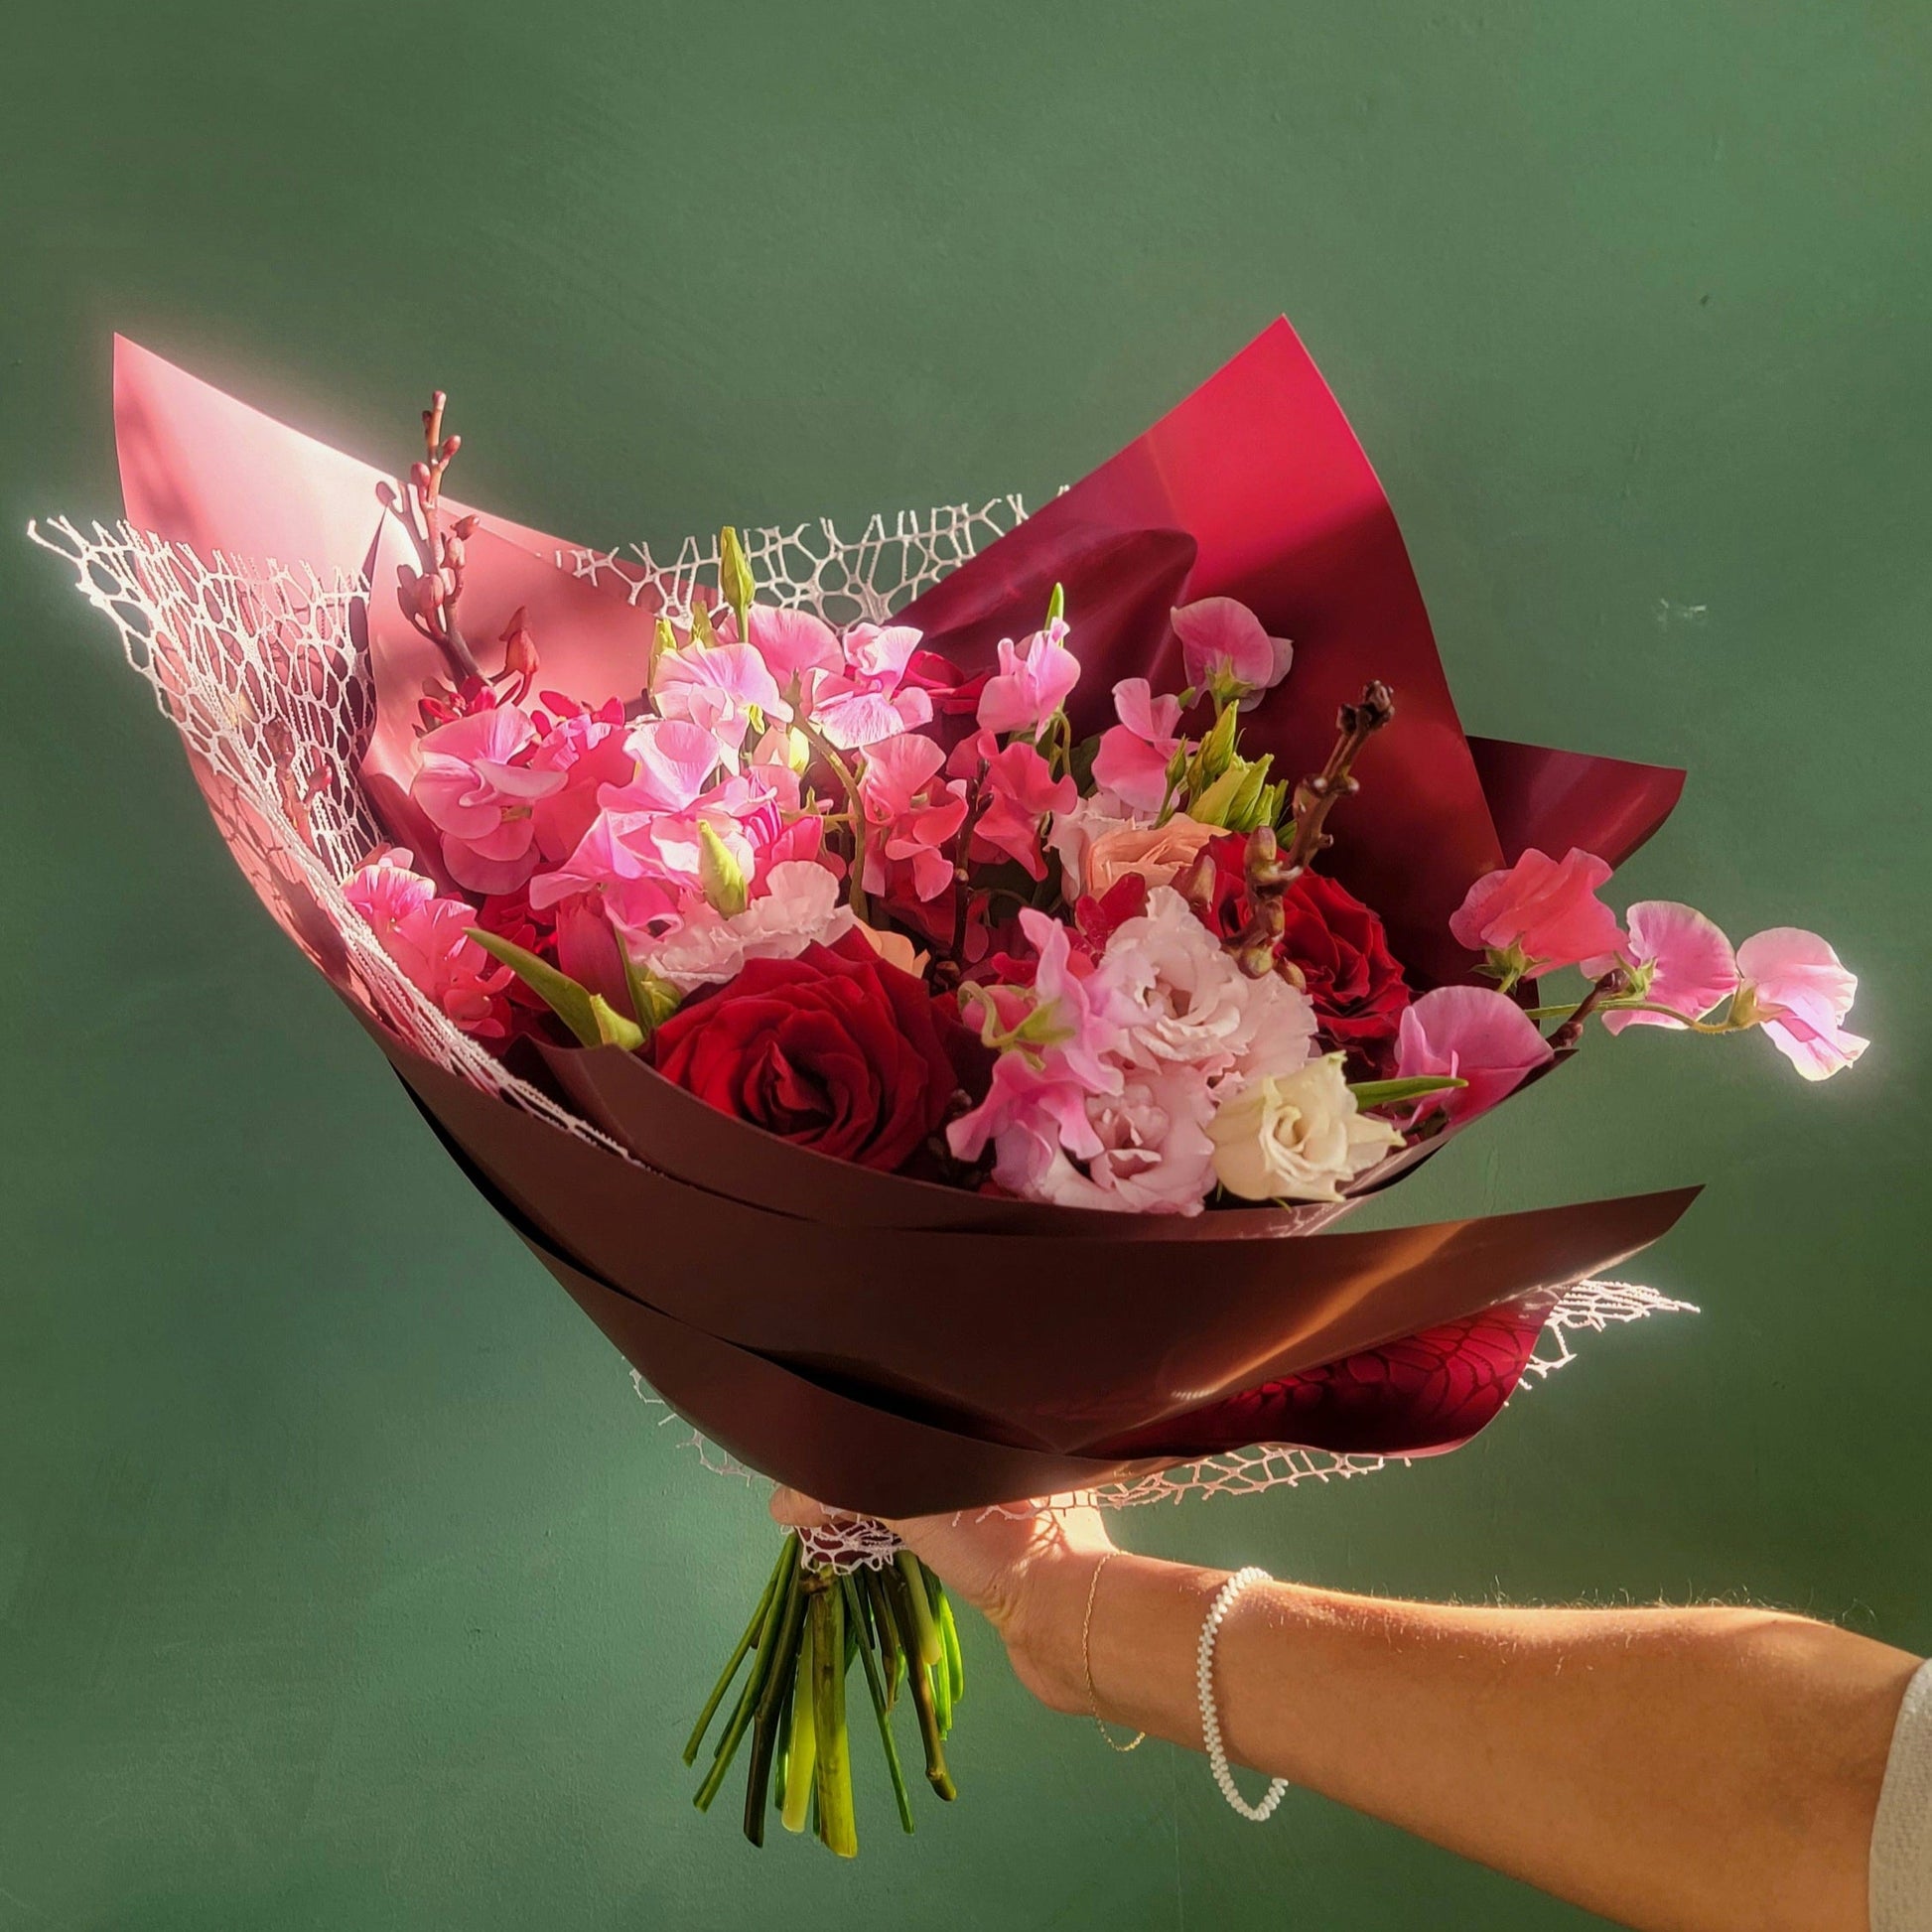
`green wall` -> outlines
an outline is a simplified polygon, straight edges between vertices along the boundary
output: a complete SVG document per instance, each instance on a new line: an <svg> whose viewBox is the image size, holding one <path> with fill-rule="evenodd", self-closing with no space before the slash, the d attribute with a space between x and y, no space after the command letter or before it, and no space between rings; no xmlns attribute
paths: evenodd
<svg viewBox="0 0 1932 1932"><path fill-rule="evenodd" d="M1107 453L1284 309L1342 396L1396 503L1471 727L1693 766L1686 802L1627 884L1704 905L1737 934L1789 918L1825 930L1863 974L1863 1066L1810 1091L1759 1042L1605 1041L1399 1194L1408 1218L1708 1178L1706 1199L1642 1272L1706 1311L1606 1337L1466 1453L1340 1488L1127 1521L1132 1542L1347 1586L1441 1595L1620 1599L1751 1592L1931 1649L1924 984L1929 622L1932 22L1915 0L1501 0L801 4L66 0L0 27L0 525L49 508L113 515L106 339L115 326L365 455L405 460L423 390L455 395L468 495L599 541L1054 486ZM676 1752L696 1694L769 1556L759 1495L702 1473L634 1398L618 1358L472 1195L331 998L258 912L211 833L169 734L54 562L11 535L0 543L5 737L4 1326L0 1326L0 1927L183 1928L967 1926L1579 1927L1585 1918L1305 1795L1260 1833L1227 1815L1198 1761L1157 1747L1126 1761L1024 1702L976 1626L958 1807L899 1842L871 1780L856 1869L788 1844L759 1856L691 1809Z"/></svg>

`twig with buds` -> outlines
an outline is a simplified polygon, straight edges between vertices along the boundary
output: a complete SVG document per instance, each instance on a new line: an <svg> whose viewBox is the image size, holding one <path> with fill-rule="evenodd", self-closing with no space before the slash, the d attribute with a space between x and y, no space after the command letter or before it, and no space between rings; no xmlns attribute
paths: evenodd
<svg viewBox="0 0 1932 1932"><path fill-rule="evenodd" d="M1259 979L1277 967L1276 951L1285 929L1284 896L1315 854L1333 842L1323 829L1328 812L1342 798L1360 789L1351 768L1369 738L1389 724L1394 716L1393 692L1378 680L1367 686L1360 702L1342 706L1337 719L1338 739L1322 770L1300 780L1291 799L1296 830L1285 854L1272 827L1263 825L1250 834L1245 854L1246 894L1250 918L1240 931L1224 944L1247 976ZM1298 977L1292 965L1285 966L1290 977Z"/></svg>
<svg viewBox="0 0 1932 1932"><path fill-rule="evenodd" d="M416 605L414 616L419 627L443 649L458 682L481 675L480 668L464 637L457 617L457 607L463 591L466 541L474 534L478 519L471 514L458 518L445 531L441 515L441 490L444 476L461 447L461 437L442 433L447 396L439 389L422 415L426 456L409 471L408 489L411 517L407 519L422 564L415 585Z"/></svg>

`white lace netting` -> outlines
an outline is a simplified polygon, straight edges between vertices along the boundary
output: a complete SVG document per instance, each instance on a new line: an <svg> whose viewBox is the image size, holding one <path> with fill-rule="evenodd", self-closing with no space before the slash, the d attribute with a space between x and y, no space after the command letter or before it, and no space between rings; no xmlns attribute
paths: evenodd
<svg viewBox="0 0 1932 1932"><path fill-rule="evenodd" d="M373 682L357 635L367 580L341 576L326 584L305 567L210 558L122 524L106 527L58 518L28 526L31 539L68 561L84 596L114 623L127 658L181 734L208 804L236 861L277 922L331 980L367 1000L418 1051L482 1089L621 1158L630 1158L604 1135L513 1074L483 1045L462 1033L402 975L344 897L343 884L382 840L356 775L375 712ZM763 594L834 622L881 621L1026 514L1020 497L871 518L857 538L843 538L830 521L750 532L745 547ZM1351 1478L1407 1458L1345 1455L1273 1446L1226 1454L1100 1490L1094 1499L1110 1508ZM633 606L647 598L672 619L686 619L695 587L716 577L717 544L689 538L662 562L642 543L621 552L563 547L554 560L580 580L615 583ZM1636 1285L1587 1280L1570 1288L1552 1312L1524 1387L1573 1360L1572 1336L1690 1306ZM831 1562L876 1562L893 1542L876 1524L814 1536L814 1553ZM753 1473L695 1434L687 1438L705 1467L749 1478Z"/></svg>

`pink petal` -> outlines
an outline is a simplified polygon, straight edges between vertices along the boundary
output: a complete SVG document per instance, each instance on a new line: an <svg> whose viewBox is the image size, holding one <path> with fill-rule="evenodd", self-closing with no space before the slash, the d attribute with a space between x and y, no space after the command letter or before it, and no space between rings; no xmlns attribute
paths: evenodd
<svg viewBox="0 0 1932 1932"><path fill-rule="evenodd" d="M1452 1120L1467 1118L1493 1107L1522 1083L1529 1073L1553 1058L1553 1050L1516 1003L1492 989L1451 985L1426 993L1404 1011L1398 1035L1397 1078L1430 1075L1462 1077L1468 1086L1423 1099L1412 1119L1421 1119L1440 1108Z"/></svg>
<svg viewBox="0 0 1932 1932"><path fill-rule="evenodd" d="M1738 985L1737 962L1729 941L1714 921L1688 905L1671 901L1640 901L1628 907L1626 957L1637 964L1655 967L1645 998L1689 1019L1700 1019L1727 998ZM1672 1026L1664 1015L1614 1010L1603 1015L1606 1028L1614 1035L1630 1025ZM1585 962L1584 970L1595 978L1608 969L1608 961L1594 959Z"/></svg>

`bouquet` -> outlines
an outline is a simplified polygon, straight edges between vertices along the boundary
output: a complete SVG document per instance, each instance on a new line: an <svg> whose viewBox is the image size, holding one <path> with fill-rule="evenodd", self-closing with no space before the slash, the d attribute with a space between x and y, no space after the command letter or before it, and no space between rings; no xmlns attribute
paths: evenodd
<svg viewBox="0 0 1932 1932"><path fill-rule="evenodd" d="M726 531L667 562L578 549L459 503L444 488L461 446L436 395L413 469L393 480L282 428L127 343L117 345L116 410L128 527L49 527L178 726L218 826L271 911L340 993L478 1188L671 1407L746 1463L864 1517L967 1509L1139 1478L1257 1444L1403 1456L1453 1449L1502 1409L1567 1290L1661 1236L1694 1189L1364 1234L1331 1225L1595 1036L1648 1026L1701 1036L1760 1032L1809 1079L1850 1065L1865 1044L1844 1027L1857 983L1822 938L1785 927L1732 943L1692 906L1604 899L1612 873L1676 804L1682 772L1464 736L1388 504L1333 399L1284 322L1108 464L1024 521L1014 501L836 533ZM963 1681L944 1588L887 1538L840 1547L788 1538L685 1752L719 1731L698 1799L708 1806L745 1747L745 1831L761 1843L767 1817L855 1852L846 1686L859 1664L903 1825L913 1824L892 1714L912 1707L929 1784L952 1796L942 1745Z"/></svg>

